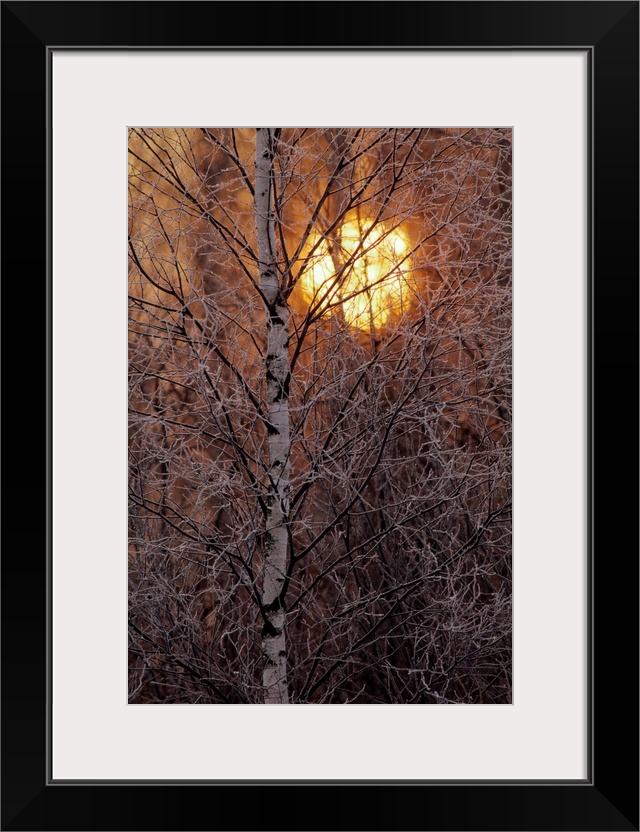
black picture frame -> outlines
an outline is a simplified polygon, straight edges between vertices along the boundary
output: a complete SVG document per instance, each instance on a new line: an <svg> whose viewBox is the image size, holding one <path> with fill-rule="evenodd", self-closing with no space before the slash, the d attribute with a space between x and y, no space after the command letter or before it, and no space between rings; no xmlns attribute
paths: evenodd
<svg viewBox="0 0 640 832"><path fill-rule="evenodd" d="M379 2L368 4L348 3L106 2L2 2L3 195L3 273L11 323L22 336L18 352L12 342L10 382L22 392L7 409L10 435L19 447L19 463L9 462L10 497L2 571L3 630L2 635L2 830L324 829L473 830L638 830L638 606L637 491L630 486L629 464L637 455L638 167L638 2L577 2ZM206 782L57 782L49 780L50 636L50 393L51 389L50 274L49 68L52 48L277 48L460 49L583 49L589 53L591 110L589 135L591 250L589 266L589 613L589 773L583 781L312 782L210 784ZM46 402L47 431L24 430ZM35 515L49 518L38 535L33 532ZM299 30L282 27L294 8ZM389 21L411 18L413 24L391 26ZM276 796L279 812L267 808Z"/></svg>

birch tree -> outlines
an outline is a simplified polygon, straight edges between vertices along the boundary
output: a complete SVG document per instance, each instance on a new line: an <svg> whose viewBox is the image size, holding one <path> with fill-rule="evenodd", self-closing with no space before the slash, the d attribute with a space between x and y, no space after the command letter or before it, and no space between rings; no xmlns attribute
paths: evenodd
<svg viewBox="0 0 640 832"><path fill-rule="evenodd" d="M256 130L256 166L255 204L261 293L266 307L267 340L265 357L268 443L266 515L265 520L262 601L264 620L262 631L265 703L288 703L283 595L287 566L290 471L290 437L288 401L290 378L288 331L289 312L284 290L278 271L275 232L273 160L274 156L273 133L268 127Z"/></svg>
<svg viewBox="0 0 640 832"><path fill-rule="evenodd" d="M130 702L394 702L398 703L509 702L511 693L511 135L506 129L132 129L130 133Z"/></svg>

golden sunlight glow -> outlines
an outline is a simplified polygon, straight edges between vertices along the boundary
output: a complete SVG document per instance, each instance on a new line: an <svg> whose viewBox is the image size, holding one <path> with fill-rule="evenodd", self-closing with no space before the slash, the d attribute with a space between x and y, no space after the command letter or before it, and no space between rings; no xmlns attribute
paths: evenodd
<svg viewBox="0 0 640 832"><path fill-rule="evenodd" d="M409 241L401 228L368 219L346 217L332 246L329 240L318 235L310 242L311 263L303 272L300 279L303 293L310 306L342 316L347 324L369 332L387 323L390 317L400 314L408 304Z"/></svg>

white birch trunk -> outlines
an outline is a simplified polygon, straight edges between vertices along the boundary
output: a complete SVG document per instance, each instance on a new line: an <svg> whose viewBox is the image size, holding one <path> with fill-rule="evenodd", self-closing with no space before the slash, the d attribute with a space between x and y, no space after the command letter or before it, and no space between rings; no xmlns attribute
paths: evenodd
<svg viewBox="0 0 640 832"><path fill-rule="evenodd" d="M288 703L287 669L285 635L285 615L281 597L286 573L288 539L287 526L289 507L290 473L289 459L290 441L288 394L290 374L288 348L288 309L280 288L276 260L275 227L273 200L273 144L272 129L258 127L256 137L256 173L255 204L261 288L267 305L267 350L266 361L268 437L269 461L266 527L264 541L264 564L262 590L262 601L264 616L262 638L264 702L268 704Z"/></svg>

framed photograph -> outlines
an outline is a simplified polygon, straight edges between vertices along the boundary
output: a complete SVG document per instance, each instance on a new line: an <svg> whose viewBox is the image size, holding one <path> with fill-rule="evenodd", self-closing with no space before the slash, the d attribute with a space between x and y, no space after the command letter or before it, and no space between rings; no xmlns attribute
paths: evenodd
<svg viewBox="0 0 640 832"><path fill-rule="evenodd" d="M47 470L35 500L31 465L11 465L11 496L20 495L28 545L4 547L3 830L50 829L638 829L637 544L627 542L638 505L625 468L637 447L628 390L637 374L638 224L638 2L565 2L316 4L5 2L2 7L5 66L5 275L38 276L24 309L35 305L43 341L32 360L46 401L46 438L35 455ZM37 543L29 530L34 513L48 518Z"/></svg>

